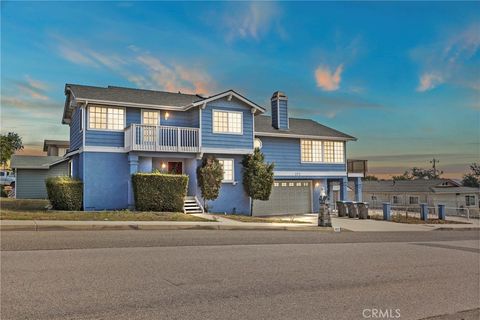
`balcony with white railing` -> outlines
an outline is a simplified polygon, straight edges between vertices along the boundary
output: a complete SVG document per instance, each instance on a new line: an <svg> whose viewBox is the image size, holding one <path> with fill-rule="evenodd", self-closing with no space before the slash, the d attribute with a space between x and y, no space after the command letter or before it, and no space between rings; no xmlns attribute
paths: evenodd
<svg viewBox="0 0 480 320"><path fill-rule="evenodd" d="M199 128L180 127L155 125L147 125L133 124L125 129L125 149L128 151L145 151L168 152L200 152L199 137Z"/></svg>

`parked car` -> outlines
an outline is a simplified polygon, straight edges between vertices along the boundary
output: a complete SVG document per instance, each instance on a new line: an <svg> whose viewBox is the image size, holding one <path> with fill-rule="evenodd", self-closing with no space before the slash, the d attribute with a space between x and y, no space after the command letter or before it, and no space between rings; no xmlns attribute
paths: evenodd
<svg viewBox="0 0 480 320"><path fill-rule="evenodd" d="M15 176L14 172L8 171L0 171L0 185L8 185L14 187L15 185Z"/></svg>

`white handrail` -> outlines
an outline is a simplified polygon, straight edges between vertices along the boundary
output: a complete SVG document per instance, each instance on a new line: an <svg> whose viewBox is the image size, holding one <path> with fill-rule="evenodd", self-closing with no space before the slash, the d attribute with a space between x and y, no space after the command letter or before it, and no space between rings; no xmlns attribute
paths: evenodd
<svg viewBox="0 0 480 320"><path fill-rule="evenodd" d="M155 125L147 125L133 124L125 129L125 146L126 150L172 152L199 152L199 128L182 127Z"/></svg>

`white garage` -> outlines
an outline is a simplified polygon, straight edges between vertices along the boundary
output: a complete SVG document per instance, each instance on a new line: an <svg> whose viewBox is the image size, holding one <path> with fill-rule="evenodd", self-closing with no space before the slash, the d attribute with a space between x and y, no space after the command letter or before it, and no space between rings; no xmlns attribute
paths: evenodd
<svg viewBox="0 0 480 320"><path fill-rule="evenodd" d="M272 189L272 192L268 201L255 200L253 209L255 217L256 216L283 215L308 213L312 212L312 181L306 180L276 180Z"/></svg>

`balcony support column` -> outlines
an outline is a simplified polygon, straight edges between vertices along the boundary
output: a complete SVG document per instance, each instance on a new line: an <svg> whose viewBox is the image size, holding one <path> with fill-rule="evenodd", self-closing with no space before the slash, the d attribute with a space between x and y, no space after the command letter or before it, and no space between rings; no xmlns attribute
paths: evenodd
<svg viewBox="0 0 480 320"><path fill-rule="evenodd" d="M128 180L128 208L132 211L135 207L134 194L133 190L132 175L138 172L139 157L137 155L133 155L129 154L128 156L129 172L130 176Z"/></svg>
<svg viewBox="0 0 480 320"><path fill-rule="evenodd" d="M362 202L362 198L363 186L362 178L360 177L356 177L354 182L355 184L355 201L360 202Z"/></svg>

